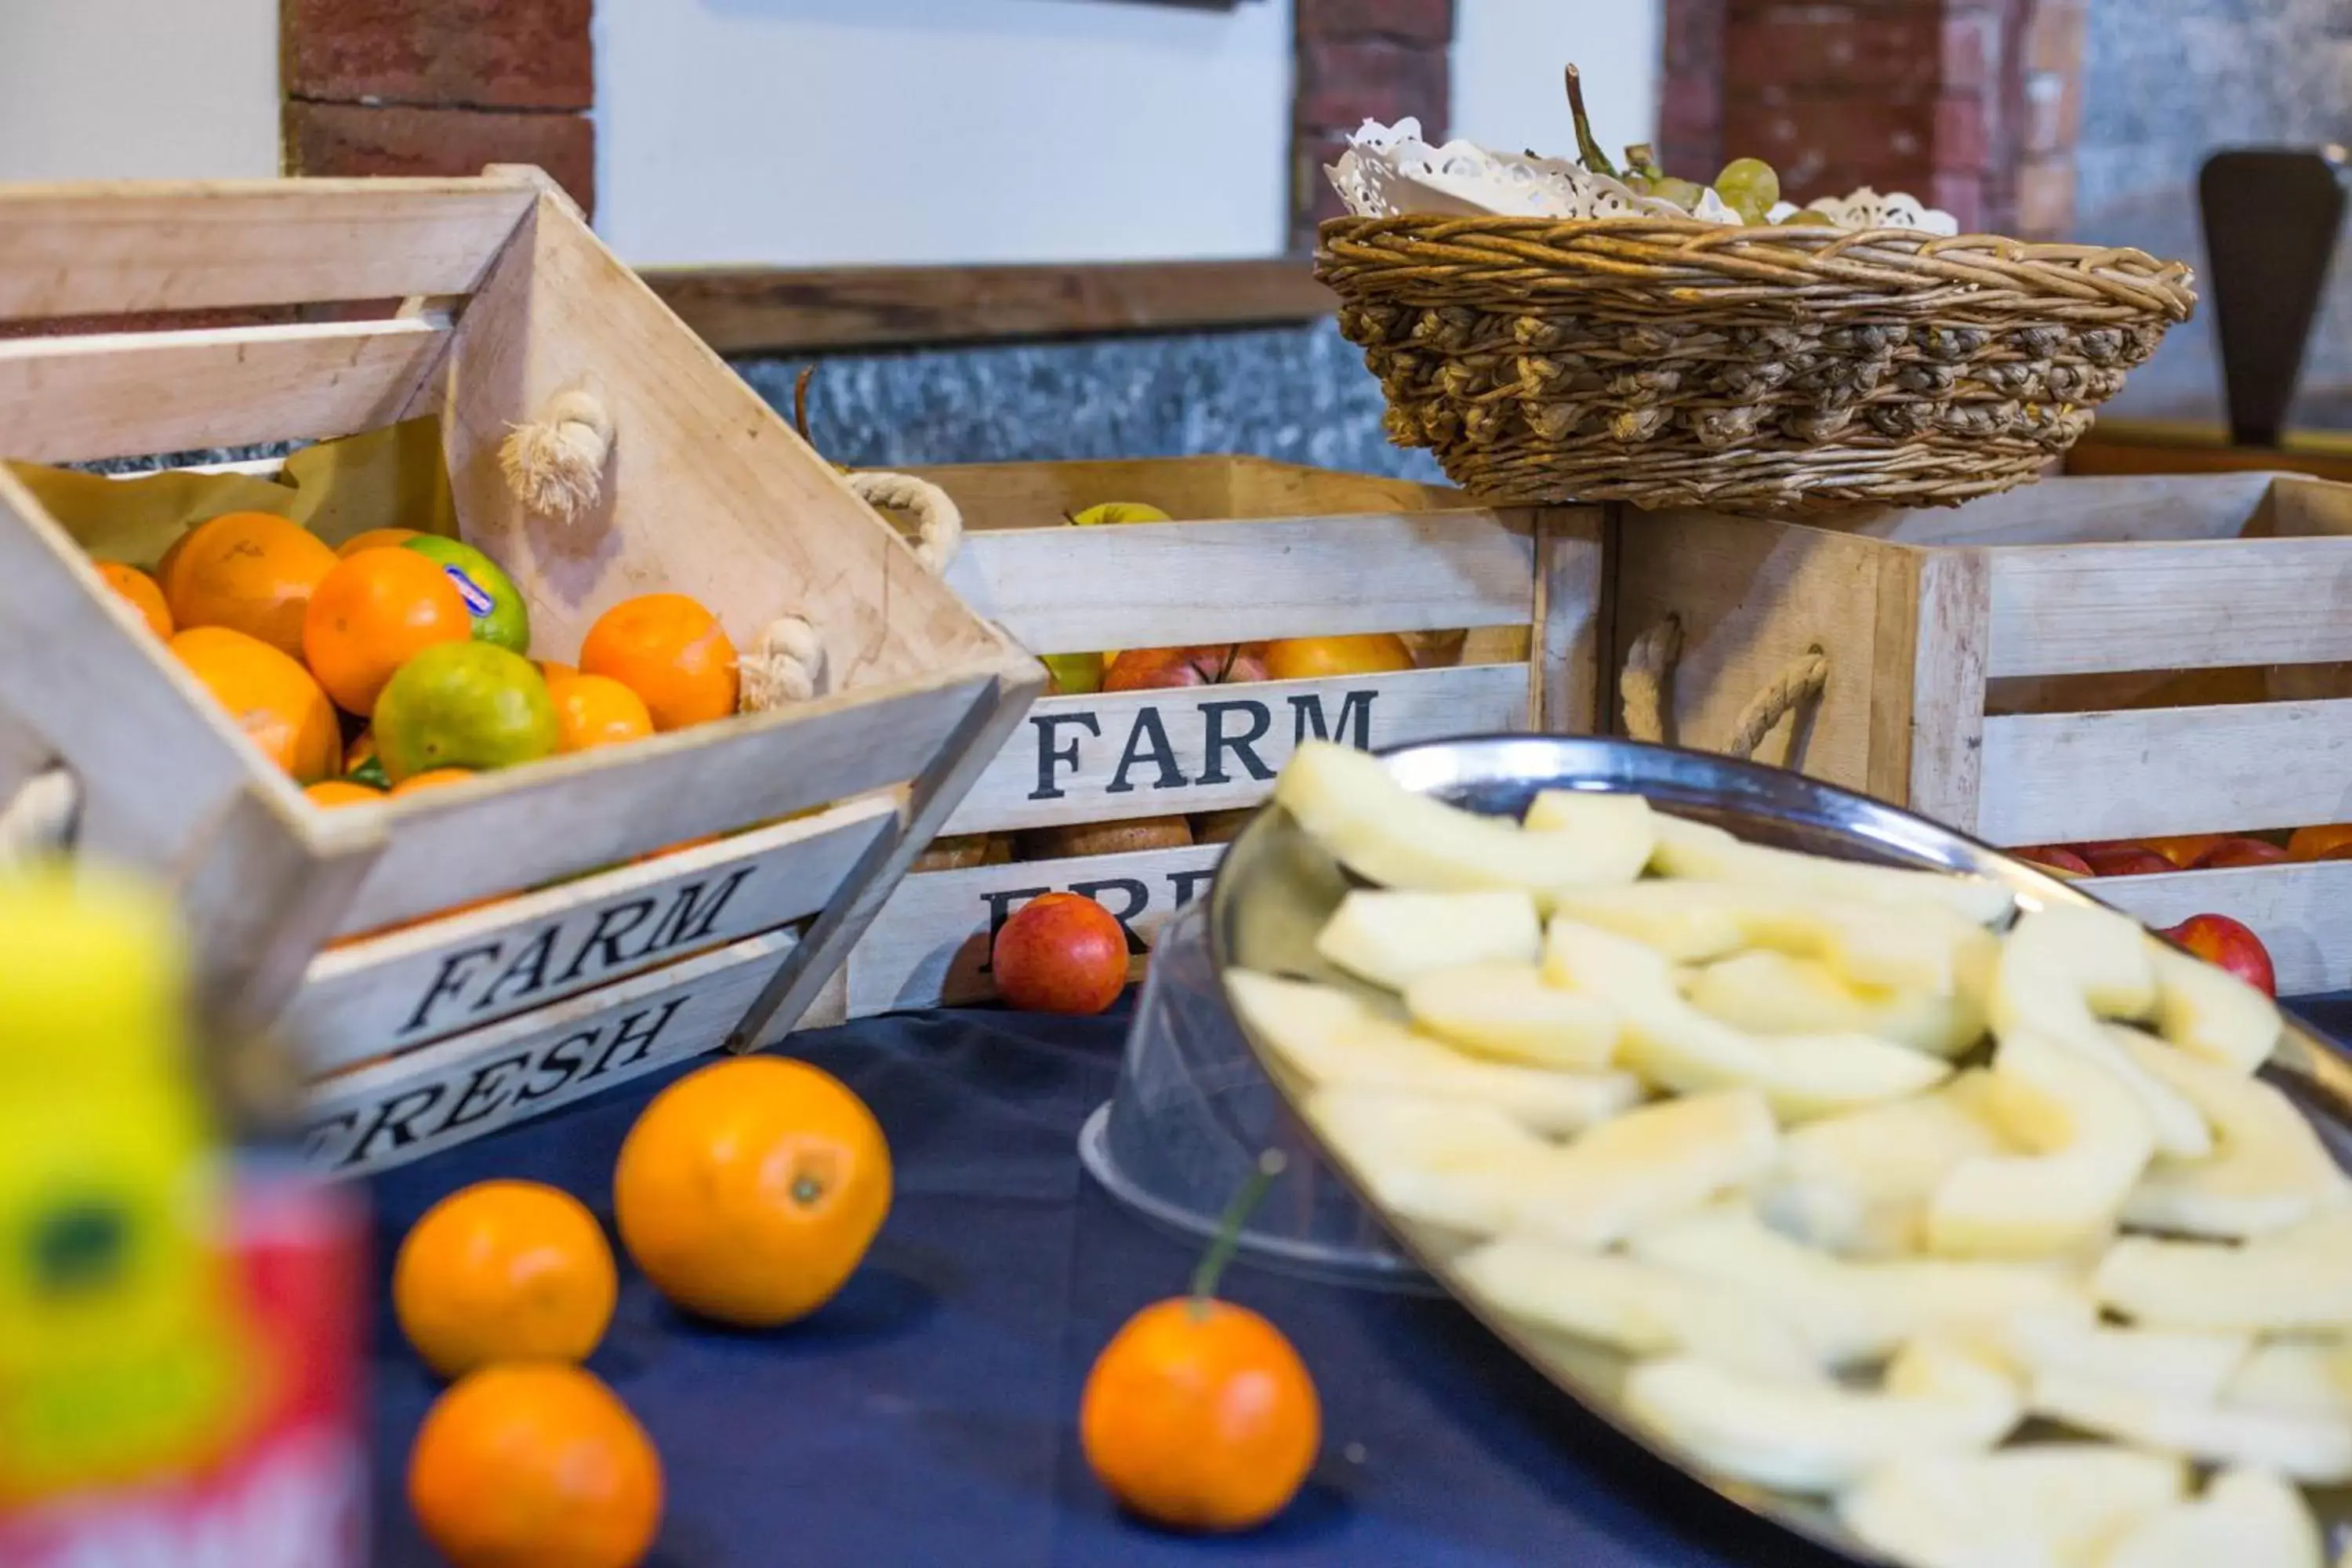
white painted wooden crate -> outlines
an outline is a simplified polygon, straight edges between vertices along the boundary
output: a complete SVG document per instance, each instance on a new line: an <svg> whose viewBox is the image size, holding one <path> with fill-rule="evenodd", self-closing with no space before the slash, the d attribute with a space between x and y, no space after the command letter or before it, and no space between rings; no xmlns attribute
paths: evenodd
<svg viewBox="0 0 2352 1568"><path fill-rule="evenodd" d="M1372 747L1454 734L1548 727L1581 731L1591 727L1600 628L1602 513L1597 507L1504 511L1473 506L1454 490L1235 457L919 469L957 500L967 532L946 578L974 609L1041 654L1394 631L1452 662L1390 674L1045 698L1036 702L948 821L948 835L971 835L1231 810L1258 805L1298 740L1318 735ZM849 961L847 1005L852 1016L988 997L987 947L995 929L1020 904L1045 890L1095 897L1145 945L1174 908L1206 889L1223 844L1219 843L914 872L900 884ZM1177 521L1070 528L1066 513L1110 500L1151 502Z"/></svg>
<svg viewBox="0 0 2352 1568"><path fill-rule="evenodd" d="M1615 660L1668 615L1680 619L1683 647L1670 672L1671 740L1717 747L1758 689L1814 647L1828 657L1825 689L1769 737L1759 756L1893 801L2003 847L2276 829L2352 820L2352 487L2287 475L2244 474L2058 479L1948 510L1869 511L1800 525L1682 510L1626 516L1612 592ZM2207 910L2244 921L2270 947L2284 994L2352 987L2352 862L2320 862L2089 879L2097 895L2161 927Z"/></svg>
<svg viewBox="0 0 2352 1568"><path fill-rule="evenodd" d="M831 679L814 702L501 772L385 806L320 810L274 768L115 596L27 489L0 469L0 795L60 764L80 789L78 847L171 877L190 913L205 1001L224 1026L287 1025L316 1077L311 1154L344 1174L410 1159L699 1050L773 1041L815 1003L891 886L959 801L1044 681L1040 668L943 587L902 540L615 259L534 170L463 180L302 181L0 188L0 322L398 299L375 319L0 338L0 456L52 462L337 435L437 412L463 535L501 561L529 597L537 655L569 659L595 616L625 596L677 589L715 609L740 647L782 613L805 616L824 645ZM581 384L601 396L617 431L599 506L570 526L527 514L509 495L496 456L509 429ZM541 889L383 934L362 935L479 899ZM717 833L733 837L646 860L647 854Z"/></svg>

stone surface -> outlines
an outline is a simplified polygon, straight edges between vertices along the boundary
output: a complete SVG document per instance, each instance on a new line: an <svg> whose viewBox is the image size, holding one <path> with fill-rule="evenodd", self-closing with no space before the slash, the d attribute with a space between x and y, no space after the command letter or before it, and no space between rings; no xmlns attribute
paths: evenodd
<svg viewBox="0 0 2352 1568"><path fill-rule="evenodd" d="M473 175L490 163L530 163L545 169L589 214L593 212L594 166L593 122L579 115L296 101L286 104L286 149L291 173L316 175Z"/></svg>
<svg viewBox="0 0 2352 1568"><path fill-rule="evenodd" d="M811 394L812 437L828 458L858 466L1247 453L1347 470L1439 479L1429 456L1390 447L1381 432L1382 397L1358 353L1328 321L1306 327L833 357L824 360ZM793 379L808 361L748 357L735 366L773 406L790 412Z"/></svg>
<svg viewBox="0 0 2352 1568"><path fill-rule="evenodd" d="M2210 152L2237 145L2317 145L2352 142L2352 8L2332 0L2090 0L2084 48L2082 127L2075 152L2074 237L2201 262L2202 249L2195 187L2199 168ZM2111 408L2118 413L2221 418L2220 376L2210 306L2187 326L2174 330L2151 363L2135 371ZM2352 268L2338 264L2305 358L2303 405L2340 420L2352 377Z"/></svg>
<svg viewBox="0 0 2352 1568"><path fill-rule="evenodd" d="M594 106L590 0L282 0L283 86L289 98L451 107L584 110Z"/></svg>

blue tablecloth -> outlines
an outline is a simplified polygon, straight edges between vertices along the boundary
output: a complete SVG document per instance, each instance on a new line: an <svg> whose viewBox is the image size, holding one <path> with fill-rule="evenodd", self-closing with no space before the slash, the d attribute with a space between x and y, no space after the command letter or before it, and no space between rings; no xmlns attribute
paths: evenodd
<svg viewBox="0 0 2352 1568"><path fill-rule="evenodd" d="M1255 1535L1211 1542L1170 1536L1122 1518L1088 1478L1075 1434L1077 1395L1090 1361L1130 1311L1182 1289L1197 1253L1117 1205L1084 1175L1074 1151L1079 1123L1111 1090L1124 1017L1064 1021L976 1011L878 1019L799 1037L794 1047L856 1089L884 1123L896 1159L897 1203L865 1266L837 1300L803 1323L775 1332L733 1333L678 1317L626 1268L616 1323L592 1363L648 1427L666 1462L670 1500L655 1563L664 1568L1070 1568L1097 1564L1345 1564L1365 1568L1494 1568L1533 1563L1597 1568L1819 1568L1828 1558L1779 1537L1583 1415L1447 1301L1324 1287L1237 1266L1226 1291L1281 1324L1311 1366L1325 1405L1325 1447L1309 1488L1277 1522ZM465 1184L494 1175L538 1178L574 1191L611 1224L610 1173L622 1137L663 1076L376 1179L379 1268L427 1205ZM373 1382L378 1568L436 1563L407 1515L402 1484L406 1450L436 1385L400 1339L381 1288ZM2305 1008L2324 1027L2352 1026L2352 1003Z"/></svg>

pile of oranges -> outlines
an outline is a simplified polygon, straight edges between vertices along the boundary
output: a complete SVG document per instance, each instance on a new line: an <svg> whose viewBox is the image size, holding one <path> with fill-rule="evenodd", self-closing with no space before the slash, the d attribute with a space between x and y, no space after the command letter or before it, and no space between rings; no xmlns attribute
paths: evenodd
<svg viewBox="0 0 2352 1568"><path fill-rule="evenodd" d="M404 1237L394 1266L393 1303L403 1331L427 1366L453 1382L426 1415L410 1455L409 1503L425 1534L459 1568L634 1568L652 1547L663 1511L663 1470L651 1438L617 1394L582 1364L600 1345L614 1314L620 1274L598 1218L571 1194L533 1182L493 1179L457 1191L426 1213ZM657 1290L684 1311L733 1326L765 1328L793 1322L824 1306L853 1275L885 1218L893 1194L889 1151L873 1114L845 1085L807 1063L755 1055L704 1068L670 1085L648 1105L624 1142L614 1176L614 1209L624 1248Z"/></svg>
<svg viewBox="0 0 2352 1568"><path fill-rule="evenodd" d="M271 762L289 773L320 806L368 805L540 757L621 743L729 716L738 705L737 652L715 616L689 596L647 594L614 605L587 632L575 666L530 658L528 609L510 578L485 553L457 542L399 529L371 530L334 549L298 524L269 513L236 511L191 528L149 573L124 563L99 563L100 573Z"/></svg>

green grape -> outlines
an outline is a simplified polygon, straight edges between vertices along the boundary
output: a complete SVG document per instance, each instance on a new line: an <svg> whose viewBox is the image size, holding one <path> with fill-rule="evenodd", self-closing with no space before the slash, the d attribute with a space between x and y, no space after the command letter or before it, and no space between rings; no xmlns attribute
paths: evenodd
<svg viewBox="0 0 2352 1568"><path fill-rule="evenodd" d="M1791 215L1785 220L1788 226L1836 226L1835 220L1827 214L1811 209L1805 209Z"/></svg>
<svg viewBox="0 0 2352 1568"><path fill-rule="evenodd" d="M1645 183L1653 183L1666 177L1659 165L1653 147L1646 143L1628 144L1624 150L1625 164L1630 177L1640 179Z"/></svg>
<svg viewBox="0 0 2352 1568"><path fill-rule="evenodd" d="M1665 175L1653 182L1647 194L1669 202L1686 212L1694 211L1705 194L1705 188L1693 182Z"/></svg>
<svg viewBox="0 0 2352 1568"><path fill-rule="evenodd" d="M1726 164L1714 184L1720 198L1749 225L1765 223L1767 214L1781 198L1777 174L1769 163L1752 158L1741 158Z"/></svg>

